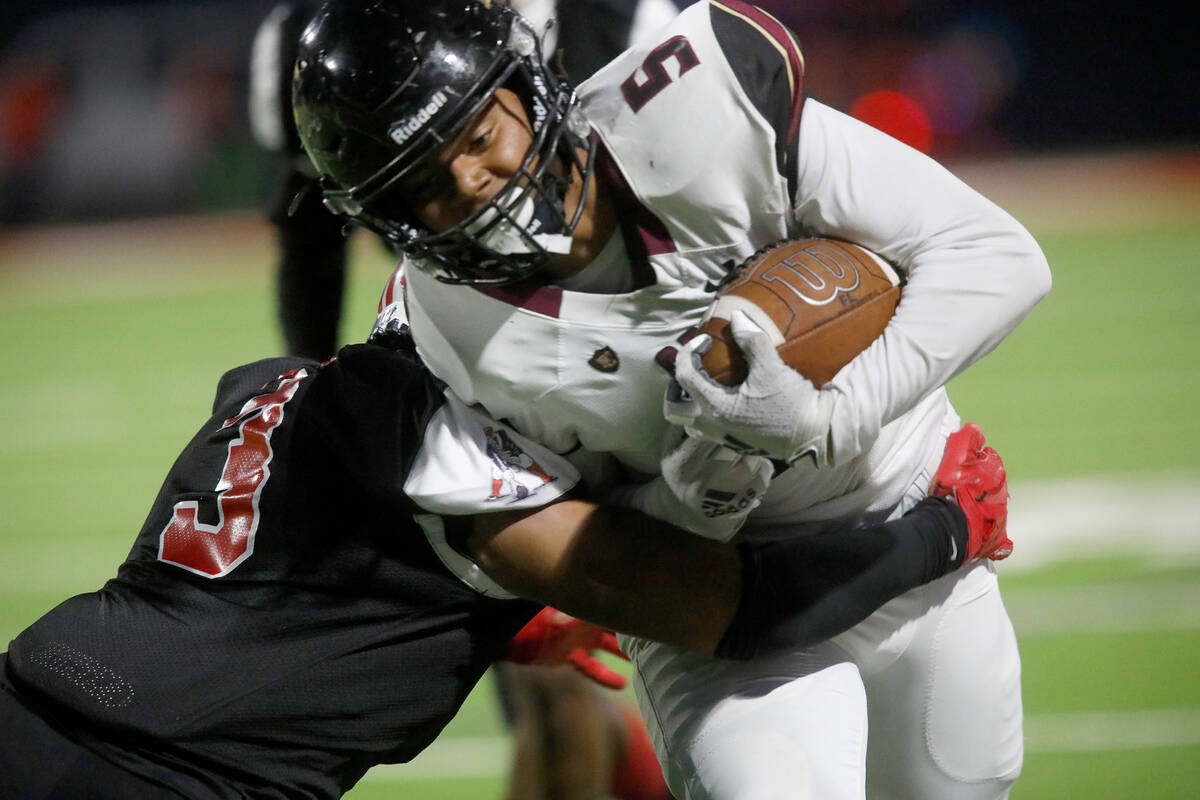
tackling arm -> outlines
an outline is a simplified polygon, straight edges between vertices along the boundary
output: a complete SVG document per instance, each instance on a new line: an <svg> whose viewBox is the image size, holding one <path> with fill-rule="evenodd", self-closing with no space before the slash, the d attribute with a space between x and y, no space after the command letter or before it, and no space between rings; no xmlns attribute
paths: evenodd
<svg viewBox="0 0 1200 800"><path fill-rule="evenodd" d="M608 628L663 641L688 649L711 653L733 617L741 591L742 578L740 560L733 548L694 536L630 510L567 499L531 512L503 512L478 516L468 546L475 561L492 578L508 590Z"/></svg>
<svg viewBox="0 0 1200 800"><path fill-rule="evenodd" d="M488 575L509 590L606 627L703 653L732 658L749 658L765 648L807 646L853 626L891 598L958 568L967 552L967 519L954 504L932 497L898 520L865 528L804 537L759 546L744 544L740 548L691 535L633 511L569 499L533 512L507 512L478 516L468 544L475 559Z"/></svg>
<svg viewBox="0 0 1200 800"><path fill-rule="evenodd" d="M689 534L637 511L579 500L567 500L537 509L476 516L467 544L480 568L509 590L606 627L719 657L749 658L763 650L811 645L852 627L890 599L958 568L966 559L1006 557L1013 547L1006 534L1007 484L1002 462L974 424L951 436L930 496L899 519L863 528L833 531L759 545L745 543L737 547Z"/></svg>

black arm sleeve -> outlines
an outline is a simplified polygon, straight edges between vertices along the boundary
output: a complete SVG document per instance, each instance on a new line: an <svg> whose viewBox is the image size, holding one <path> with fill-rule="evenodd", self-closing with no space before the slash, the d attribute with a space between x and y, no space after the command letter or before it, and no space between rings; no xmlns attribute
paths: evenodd
<svg viewBox="0 0 1200 800"><path fill-rule="evenodd" d="M960 567L968 540L967 518L955 503L930 496L899 519L860 529L836 531L763 544L744 543L741 547L743 566L743 592L738 611L714 653L721 658L750 659L760 652L783 648L805 647L833 636L855 625L892 598Z"/></svg>

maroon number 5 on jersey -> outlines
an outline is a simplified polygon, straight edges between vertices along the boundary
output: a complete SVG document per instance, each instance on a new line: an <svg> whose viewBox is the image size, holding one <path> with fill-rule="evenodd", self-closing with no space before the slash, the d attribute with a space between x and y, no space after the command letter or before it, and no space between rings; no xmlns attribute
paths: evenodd
<svg viewBox="0 0 1200 800"><path fill-rule="evenodd" d="M623 96L635 114L673 80L664 65L668 59L675 58L679 65L679 77L700 63L695 51L684 36L674 36L652 50L643 61L640 69L645 75L645 80L639 84L636 69L620 86Z"/></svg>
<svg viewBox="0 0 1200 800"><path fill-rule="evenodd" d="M275 391L249 399L239 413L223 422L222 430L238 425L238 437L230 442L221 477L209 498L176 502L170 520L160 536L159 559L205 577L214 578L225 576L251 555L259 522L259 497L270 476L269 466L272 458L271 434L283 420L285 404L293 397L301 381L309 375L305 368L285 373ZM200 502L216 504L217 524L206 524L198 520Z"/></svg>

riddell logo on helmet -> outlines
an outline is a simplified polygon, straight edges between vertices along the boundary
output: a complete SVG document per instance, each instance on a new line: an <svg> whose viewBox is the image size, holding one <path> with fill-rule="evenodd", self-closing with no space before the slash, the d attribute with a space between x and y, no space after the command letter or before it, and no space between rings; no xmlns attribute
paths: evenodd
<svg viewBox="0 0 1200 800"><path fill-rule="evenodd" d="M445 93L440 90L433 95L428 104L406 119L393 124L389 130L389 136L398 144L402 144L424 125L446 104L448 99Z"/></svg>

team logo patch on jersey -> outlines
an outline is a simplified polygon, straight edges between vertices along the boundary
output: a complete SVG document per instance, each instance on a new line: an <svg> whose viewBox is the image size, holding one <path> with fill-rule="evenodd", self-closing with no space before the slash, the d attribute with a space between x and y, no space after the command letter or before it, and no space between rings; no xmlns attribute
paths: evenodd
<svg viewBox="0 0 1200 800"><path fill-rule="evenodd" d="M615 372L619 369L620 363L619 359L615 351L613 351L611 347L605 346L594 352L588 362L590 366L599 371L607 373L611 373Z"/></svg>
<svg viewBox="0 0 1200 800"><path fill-rule="evenodd" d="M543 487L557 480L557 476L550 475L503 430L487 427L484 431L486 438L486 449L491 462L491 492L485 500L492 501L506 499L511 503L526 499Z"/></svg>

